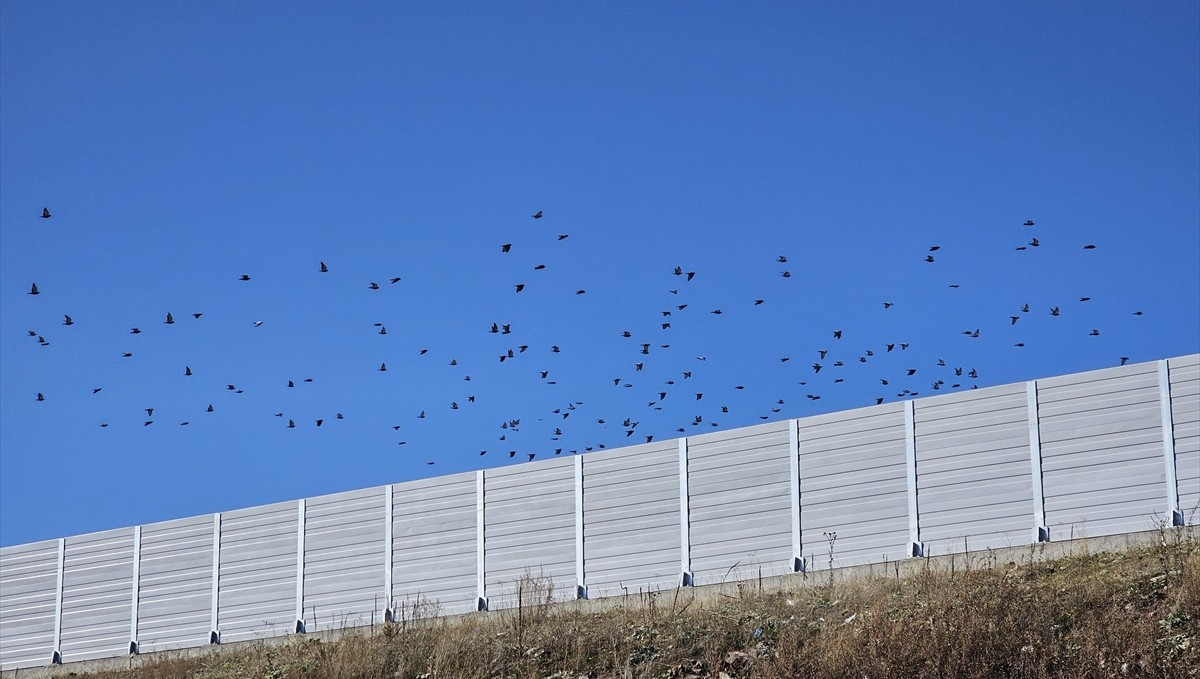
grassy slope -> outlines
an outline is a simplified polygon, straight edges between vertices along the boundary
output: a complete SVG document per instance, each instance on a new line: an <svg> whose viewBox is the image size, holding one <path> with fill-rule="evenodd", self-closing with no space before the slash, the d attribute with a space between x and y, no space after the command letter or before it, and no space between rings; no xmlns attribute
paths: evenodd
<svg viewBox="0 0 1200 679"><path fill-rule="evenodd" d="M300 638L281 644L254 645L194 658L155 658L138 669L89 675L106 679L170 679L455 677L501 678L734 677L1200 677L1200 541L1166 533L1165 545L1121 552L1073 556L1049 562L986 566L986 557L952 573L925 568L912 576L834 581L815 574L803 588L767 593L744 588L735 595L700 598L689 602L669 591L647 605L619 606L600 611L570 606L525 605L522 609L468 617L452 623L426 620L329 641Z"/></svg>

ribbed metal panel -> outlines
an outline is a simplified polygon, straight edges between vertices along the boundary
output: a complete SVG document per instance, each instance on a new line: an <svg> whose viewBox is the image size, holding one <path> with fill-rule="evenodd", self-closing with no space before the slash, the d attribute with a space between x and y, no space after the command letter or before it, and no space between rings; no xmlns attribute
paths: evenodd
<svg viewBox="0 0 1200 679"><path fill-rule="evenodd" d="M784 421L688 438L688 458L691 566L695 584L700 585L721 581L775 575L792 571L792 538L789 428L793 421Z"/></svg>
<svg viewBox="0 0 1200 679"><path fill-rule="evenodd" d="M384 547L385 527L384 486L307 499L305 521L304 618L308 632L380 623L387 608L385 597L385 558Z"/></svg>
<svg viewBox="0 0 1200 679"><path fill-rule="evenodd" d="M1152 529L1167 513L1158 368L1152 362L1038 381L1039 427L1041 437L1046 514L1052 540L1091 537Z"/></svg>
<svg viewBox="0 0 1200 679"><path fill-rule="evenodd" d="M920 539L926 546L926 555L932 555L1026 544L1030 541L1033 494L1030 467L1028 412L1026 386L1019 384L971 391L915 401L915 431Z"/></svg>
<svg viewBox="0 0 1200 679"><path fill-rule="evenodd" d="M393 485L393 609L398 617L410 618L416 606L421 615L433 614L427 607L434 604L437 613L447 616L476 610L476 473L463 473Z"/></svg>
<svg viewBox="0 0 1200 679"><path fill-rule="evenodd" d="M485 587L490 609L515 606L518 583L529 577L533 579L533 593L527 601L544 600L549 596L556 600L573 599L576 593L575 556L575 507L573 462L569 457L485 472ZM521 591L530 592L527 582Z"/></svg>
<svg viewBox="0 0 1200 679"><path fill-rule="evenodd" d="M1170 380L1171 410L1174 433L1177 480L1180 508L1188 525L1200 525L1200 354L1168 360Z"/></svg>
<svg viewBox="0 0 1200 679"><path fill-rule="evenodd" d="M140 549L138 624L138 643L140 653L196 646L207 643L210 631L211 581L213 534L211 517L207 515L142 526Z"/></svg>
<svg viewBox="0 0 1200 679"><path fill-rule="evenodd" d="M55 607L58 583L57 565L58 553L58 540L0 548L0 671L49 664L54 649Z"/></svg>
<svg viewBox="0 0 1200 679"><path fill-rule="evenodd" d="M800 438L801 516L802 539L809 570L828 569L830 561L830 537L836 532L832 547L833 567L908 558L910 553L904 406L901 402L807 418L799 420Z"/></svg>
<svg viewBox="0 0 1200 679"><path fill-rule="evenodd" d="M583 500L585 580L590 598L658 590L679 585L681 574L679 570L680 556L678 450L676 440L662 443L653 443L583 456Z"/></svg>
<svg viewBox="0 0 1200 679"><path fill-rule="evenodd" d="M294 501L222 513L221 520L221 539L219 561L218 628L222 643L283 635L294 631L295 596L296 592L297 505Z"/></svg>
<svg viewBox="0 0 1200 679"><path fill-rule="evenodd" d="M66 538L64 564L61 639L62 662L71 662L126 654L129 649L131 622L131 607L133 567L133 528L125 528Z"/></svg>

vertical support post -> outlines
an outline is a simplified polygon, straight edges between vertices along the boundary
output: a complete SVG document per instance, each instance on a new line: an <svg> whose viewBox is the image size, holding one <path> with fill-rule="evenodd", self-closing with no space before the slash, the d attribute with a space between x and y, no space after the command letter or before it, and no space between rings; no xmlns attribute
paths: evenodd
<svg viewBox="0 0 1200 679"><path fill-rule="evenodd" d="M297 545L296 568L295 621L294 633L304 633L306 629L303 613L304 589L305 545L306 515L306 499L299 499L297 505Z"/></svg>
<svg viewBox="0 0 1200 679"><path fill-rule="evenodd" d="M221 512L213 513L212 573L211 578L210 617L210 631L209 644L220 644L220 637L218 625L220 556L222 521Z"/></svg>
<svg viewBox="0 0 1200 679"><path fill-rule="evenodd" d="M1051 541L1046 522L1042 468L1037 381L1028 381L1027 386L1027 414L1029 433L1032 489L1034 509L1033 520L1034 525L1032 538L1034 543Z"/></svg>
<svg viewBox="0 0 1200 679"><path fill-rule="evenodd" d="M384 488L384 510L385 514L384 535L384 591L385 603L384 618L385 622L393 622L392 602L393 598L393 566L394 552L393 547L394 537L393 533L394 513L393 484L387 484Z"/></svg>
<svg viewBox="0 0 1200 679"><path fill-rule="evenodd" d="M133 548L131 595L131 620L130 639L128 652L132 655L138 653L138 627L140 584L140 568L141 536L142 530L141 526L134 526L133 531Z"/></svg>
<svg viewBox="0 0 1200 679"><path fill-rule="evenodd" d="M907 477L907 490L910 545L910 556L915 557L924 556L924 546L920 540L917 483L915 428L915 405L912 399L904 401L905 438Z"/></svg>
<svg viewBox="0 0 1200 679"><path fill-rule="evenodd" d="M799 450L799 420L793 419L789 421L789 458L791 513L792 565L792 572L804 572L806 568L803 552L801 521Z"/></svg>
<svg viewBox="0 0 1200 679"><path fill-rule="evenodd" d="M62 618L63 608L64 569L65 563L65 538L60 538L58 542L57 565L57 579L55 599L53 646L51 664L62 664L61 645Z"/></svg>
<svg viewBox="0 0 1200 679"><path fill-rule="evenodd" d="M585 564L584 539L584 475L583 456L574 456L574 488L575 510L575 569L577 578L576 599L587 599Z"/></svg>
<svg viewBox="0 0 1200 679"><path fill-rule="evenodd" d="M1184 517L1179 505L1178 485L1173 423L1168 360L1158 360L1158 376L1160 395L1163 449L1165 473L1167 508L1167 520L1171 526L1184 526Z"/></svg>
<svg viewBox="0 0 1200 679"><path fill-rule="evenodd" d="M477 576L477 610L482 611L488 610L488 600L486 594L486 588L485 517L485 470L478 470L476 476L477 481L476 488L476 540L477 544L476 554Z"/></svg>
<svg viewBox="0 0 1200 679"><path fill-rule="evenodd" d="M691 586L693 582L693 574L691 570L690 553L690 522L688 468L688 446L687 437L678 440L680 519L681 563L681 586Z"/></svg>

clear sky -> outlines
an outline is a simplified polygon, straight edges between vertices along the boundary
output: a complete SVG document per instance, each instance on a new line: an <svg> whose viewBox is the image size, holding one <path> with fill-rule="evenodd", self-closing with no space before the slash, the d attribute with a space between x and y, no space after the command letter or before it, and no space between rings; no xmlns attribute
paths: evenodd
<svg viewBox="0 0 1200 679"><path fill-rule="evenodd" d="M947 392L1198 352L1200 347L1200 6L1194 2L789 3L669 2L561 3L3 2L0 24L0 544L8 545L413 479L644 442Z"/></svg>

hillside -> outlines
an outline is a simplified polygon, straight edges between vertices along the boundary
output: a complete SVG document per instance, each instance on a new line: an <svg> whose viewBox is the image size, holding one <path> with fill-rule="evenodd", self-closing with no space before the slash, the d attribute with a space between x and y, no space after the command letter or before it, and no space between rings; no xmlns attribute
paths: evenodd
<svg viewBox="0 0 1200 679"><path fill-rule="evenodd" d="M1164 532L1158 545L1066 557L1039 563L1033 556L1002 564L993 554L957 559L954 567L924 565L884 577L833 578L828 570L777 592L748 581L716 593L668 591L648 600L614 605L542 605L547 593L530 580L522 608L446 621L427 617L334 638L291 638L281 643L257 643L192 657L146 656L139 668L82 675L96 679L385 678L558 678L563 679L777 677L1200 677L1200 544L1191 531Z"/></svg>

